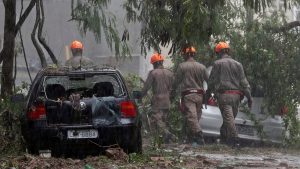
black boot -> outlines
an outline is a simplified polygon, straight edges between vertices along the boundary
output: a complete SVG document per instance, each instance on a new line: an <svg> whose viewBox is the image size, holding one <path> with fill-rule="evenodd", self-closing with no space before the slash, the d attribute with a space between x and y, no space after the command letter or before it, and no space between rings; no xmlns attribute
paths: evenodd
<svg viewBox="0 0 300 169"><path fill-rule="evenodd" d="M164 143L167 144L173 143L177 141L178 139L175 135L169 132L168 132L164 134Z"/></svg>
<svg viewBox="0 0 300 169"><path fill-rule="evenodd" d="M203 133L201 132L197 132L199 133L195 134L195 136L194 136L192 141L193 141L192 145L195 146L201 146L205 145L205 142L203 137Z"/></svg>
<svg viewBox="0 0 300 169"><path fill-rule="evenodd" d="M231 138L230 137L227 141L227 145L233 148L240 148L239 138L235 137Z"/></svg>

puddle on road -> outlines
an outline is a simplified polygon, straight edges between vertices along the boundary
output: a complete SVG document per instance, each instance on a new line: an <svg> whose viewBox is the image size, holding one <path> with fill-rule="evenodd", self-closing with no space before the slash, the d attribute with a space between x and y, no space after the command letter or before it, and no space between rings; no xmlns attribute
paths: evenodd
<svg viewBox="0 0 300 169"><path fill-rule="evenodd" d="M258 154L248 155L242 154L240 153L235 155L226 153L222 154L214 153L216 154L202 152L192 151L194 150L190 150L188 151L184 151L180 153L180 155L185 156L193 156L191 157L201 156L205 157L211 160L220 161L221 163L219 167L221 168L224 167L239 167L246 168L250 167L259 168L300 168L300 156L286 154L276 153L275 152L267 155Z"/></svg>
<svg viewBox="0 0 300 169"><path fill-rule="evenodd" d="M218 168L298 168L300 169L300 156L280 153L276 152L270 153L268 153L265 155L261 153L245 154L241 152L237 151L236 154L222 153L223 152L217 153L219 152L213 153L207 153L207 151L204 151L200 149L190 149L186 150L182 149L176 149L178 150L180 155L185 156L193 157L202 156L207 158L211 160L218 161L219 163Z"/></svg>

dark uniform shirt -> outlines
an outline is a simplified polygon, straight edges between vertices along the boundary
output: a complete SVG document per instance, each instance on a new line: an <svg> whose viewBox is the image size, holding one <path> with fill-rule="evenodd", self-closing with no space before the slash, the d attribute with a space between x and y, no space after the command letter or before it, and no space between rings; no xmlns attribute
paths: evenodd
<svg viewBox="0 0 300 169"><path fill-rule="evenodd" d="M178 68L176 74L174 86L174 90L176 90L177 86L180 85L180 90L182 91L194 89L203 89L203 82L208 80L208 75L206 71L206 67L204 65L197 62L192 58L191 58L185 62L181 63Z"/></svg>
<svg viewBox="0 0 300 169"><path fill-rule="evenodd" d="M236 61L229 56L225 55L220 59L216 61L215 62L212 69L209 79L208 86L212 91L216 91L218 92L226 90L239 90L243 92L247 97L248 99L251 95L250 94L250 87L249 83L246 78L243 68L242 64Z"/></svg>
<svg viewBox="0 0 300 169"><path fill-rule="evenodd" d="M66 61L65 65L69 67L71 67L75 69L82 68L90 68L94 66L95 66L95 65L92 60L84 56L80 57L82 56L76 56L74 57L73 57L70 59Z"/></svg>
<svg viewBox="0 0 300 169"><path fill-rule="evenodd" d="M145 96L150 88L152 88L153 95L152 100L152 109L169 109L170 107L170 94L174 77L173 73L169 70L162 67L160 67L149 72L149 74L143 88L142 92L142 96Z"/></svg>

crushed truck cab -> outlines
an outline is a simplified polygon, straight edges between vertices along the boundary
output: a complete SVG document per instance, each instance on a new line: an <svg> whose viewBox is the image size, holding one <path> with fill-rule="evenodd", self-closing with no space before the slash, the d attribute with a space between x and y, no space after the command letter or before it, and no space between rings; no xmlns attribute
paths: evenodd
<svg viewBox="0 0 300 169"><path fill-rule="evenodd" d="M23 134L31 153L36 153L40 150L49 150L56 155L60 155L75 152L88 152L97 153L104 149L113 146L118 146L124 149L126 153L136 152L138 153L142 151L141 124L137 107L134 101L130 96L125 85L125 81L119 71L111 68L95 68L91 70L71 70L67 68L47 68L40 71L37 75L31 86L27 99L22 126Z"/></svg>

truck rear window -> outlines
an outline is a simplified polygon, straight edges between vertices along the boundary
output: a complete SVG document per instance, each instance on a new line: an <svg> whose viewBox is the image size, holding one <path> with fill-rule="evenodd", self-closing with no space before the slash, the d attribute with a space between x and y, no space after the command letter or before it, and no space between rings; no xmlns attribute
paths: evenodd
<svg viewBox="0 0 300 169"><path fill-rule="evenodd" d="M119 79L116 75L112 74L98 74L90 75L78 74L80 75L57 76L48 76L44 77L43 86L43 92L47 98L56 100L60 95L66 97L74 93L79 94L83 97L90 97L94 96L99 97L105 97L112 96L116 97L120 96L124 94L124 90L122 85Z"/></svg>

